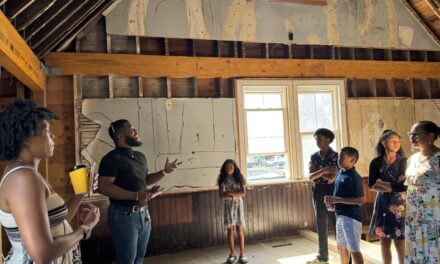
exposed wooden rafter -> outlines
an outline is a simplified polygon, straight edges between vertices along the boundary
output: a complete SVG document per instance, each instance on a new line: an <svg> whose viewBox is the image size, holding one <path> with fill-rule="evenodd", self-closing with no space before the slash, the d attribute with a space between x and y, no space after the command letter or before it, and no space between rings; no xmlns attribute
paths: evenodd
<svg viewBox="0 0 440 264"><path fill-rule="evenodd" d="M56 1L54 5L48 9L39 17L31 24L27 27L25 28L24 33L24 37L26 41L30 41L28 40L37 33L47 25L56 17L68 7L73 0L68 0L64 1Z"/></svg>
<svg viewBox="0 0 440 264"><path fill-rule="evenodd" d="M63 75L81 74L98 76L112 74L118 76L130 76L153 77L173 76L175 78L195 77L200 78L215 78L220 77L224 78L247 77L350 77L355 76L359 78L440 78L440 63L430 62L407 62L339 60L263 59L221 58L137 55L121 54L65 53L49 53L45 58L45 62L48 67L57 67L56 71Z"/></svg>
<svg viewBox="0 0 440 264"><path fill-rule="evenodd" d="M27 8L26 12L23 12L15 18L14 23L15 27L17 31L23 30L25 28L33 22L48 9L54 4L56 0L40 0L35 2Z"/></svg>
<svg viewBox="0 0 440 264"><path fill-rule="evenodd" d="M90 4L82 7L80 11L76 15L72 16L70 20L66 21L64 25L53 32L51 38L44 41L37 47L34 50L41 59L45 55L52 50L66 38L74 38L81 30L83 28L89 23L93 22L95 17L101 16L101 13L113 2L102 0L98 1L89 2Z"/></svg>
<svg viewBox="0 0 440 264"><path fill-rule="evenodd" d="M5 5L6 5L5 10L6 10L5 14L9 19L13 19L17 16L33 3L36 0L10 0L12 1L7 1Z"/></svg>
<svg viewBox="0 0 440 264"><path fill-rule="evenodd" d="M39 60L30 48L8 20L4 13L0 11L0 35L0 64L4 67L14 76L31 89L36 90L45 90L46 80L45 74L41 66L41 62Z"/></svg>
<svg viewBox="0 0 440 264"><path fill-rule="evenodd" d="M86 1L73 1L68 7L51 20L50 25L52 26L46 26L42 29L37 32L28 42L31 48L34 49L42 42L45 40L59 28L63 25L75 14L84 6L89 2Z"/></svg>
<svg viewBox="0 0 440 264"><path fill-rule="evenodd" d="M423 25L426 30L437 42L440 46L440 9L439 11L440 3L436 0L404 0L403 2L407 7L412 14L414 14L415 18Z"/></svg>

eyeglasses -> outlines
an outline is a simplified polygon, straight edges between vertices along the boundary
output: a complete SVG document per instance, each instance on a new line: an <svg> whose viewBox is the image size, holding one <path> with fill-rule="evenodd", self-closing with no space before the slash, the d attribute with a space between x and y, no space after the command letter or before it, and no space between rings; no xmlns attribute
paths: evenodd
<svg viewBox="0 0 440 264"><path fill-rule="evenodd" d="M408 132L407 134L409 138L413 138L413 137L417 139L420 138L421 135L426 134L425 132Z"/></svg>

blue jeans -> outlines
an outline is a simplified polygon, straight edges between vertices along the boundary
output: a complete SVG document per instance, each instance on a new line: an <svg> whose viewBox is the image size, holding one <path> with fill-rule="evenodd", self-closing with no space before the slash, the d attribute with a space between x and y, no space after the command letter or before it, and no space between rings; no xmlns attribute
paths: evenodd
<svg viewBox="0 0 440 264"><path fill-rule="evenodd" d="M151 223L149 218L148 209L141 212L133 212L127 208L113 205L110 205L108 212L108 219L109 227L112 233L112 240L116 251L117 263L120 264L138 264L142 263L146 252L151 229Z"/></svg>

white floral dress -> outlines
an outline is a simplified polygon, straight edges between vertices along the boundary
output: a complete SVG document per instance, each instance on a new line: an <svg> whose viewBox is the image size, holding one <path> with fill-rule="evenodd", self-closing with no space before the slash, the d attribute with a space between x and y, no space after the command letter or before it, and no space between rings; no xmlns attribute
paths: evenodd
<svg viewBox="0 0 440 264"><path fill-rule="evenodd" d="M408 185L407 194L407 207L405 229L405 263L410 264L431 264L440 263L440 166L440 152L438 152L430 158L423 158L419 153L413 154L409 160L406 172L406 184Z"/></svg>
<svg viewBox="0 0 440 264"><path fill-rule="evenodd" d="M243 202L242 197L231 200L225 200L224 205L224 224L226 230L232 225L245 227L244 210ZM223 190L226 192L239 192L241 185L235 181L234 177L228 176L223 184Z"/></svg>

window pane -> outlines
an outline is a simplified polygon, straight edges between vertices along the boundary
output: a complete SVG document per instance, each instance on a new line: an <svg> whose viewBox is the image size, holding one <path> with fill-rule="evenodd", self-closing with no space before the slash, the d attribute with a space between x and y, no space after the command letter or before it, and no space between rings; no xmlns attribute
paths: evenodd
<svg viewBox="0 0 440 264"><path fill-rule="evenodd" d="M302 149L303 163L302 161L303 167L303 176L305 176L309 175L309 164L311 155L316 152L320 150L319 149L316 145L315 138L311 135L303 135L301 136L302 144ZM334 140L330 145L330 147L334 150L336 150L336 140Z"/></svg>
<svg viewBox="0 0 440 264"><path fill-rule="evenodd" d="M309 164L311 155L315 152L319 150L319 149L316 145L315 138L311 135L303 135L302 138L302 149L303 163L302 161L303 166L302 173L303 171L303 176L305 176L309 175Z"/></svg>
<svg viewBox="0 0 440 264"><path fill-rule="evenodd" d="M253 182L265 180L282 179L286 179L288 174L287 173L287 160L286 155L258 155L252 156L248 155L247 158L247 178L249 182Z"/></svg>
<svg viewBox="0 0 440 264"><path fill-rule="evenodd" d="M248 147L248 153L252 153L285 152L284 135L284 126L283 111L246 111L247 125Z"/></svg>
<svg viewBox="0 0 440 264"><path fill-rule="evenodd" d="M299 114L300 132L310 132L322 127L327 128L333 130L333 119L332 94L327 92L320 93L302 93L298 94Z"/></svg>
<svg viewBox="0 0 440 264"><path fill-rule="evenodd" d="M245 109L267 109L282 108L282 94L280 93L245 93L244 96L244 105Z"/></svg>

